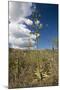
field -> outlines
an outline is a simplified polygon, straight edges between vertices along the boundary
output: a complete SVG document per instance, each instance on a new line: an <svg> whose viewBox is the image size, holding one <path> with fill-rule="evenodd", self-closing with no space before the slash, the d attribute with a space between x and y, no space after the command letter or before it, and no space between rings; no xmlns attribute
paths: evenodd
<svg viewBox="0 0 60 90"><path fill-rule="evenodd" d="M28 87L33 87L46 86L50 86L54 85L52 86L58 85L58 51L56 50L47 50L49 49L45 50L28 50L12 49L10 47L9 52L9 88L13 88Z"/></svg>

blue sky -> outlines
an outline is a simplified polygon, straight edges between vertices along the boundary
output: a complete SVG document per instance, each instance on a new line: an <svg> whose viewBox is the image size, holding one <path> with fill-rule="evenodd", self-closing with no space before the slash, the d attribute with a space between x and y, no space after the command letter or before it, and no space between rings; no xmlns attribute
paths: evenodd
<svg viewBox="0 0 60 90"><path fill-rule="evenodd" d="M52 48L52 40L57 37L58 37L58 5L54 4L42 4L37 3L33 4L36 6L36 11L38 11L41 16L40 21L43 25L43 27L40 31L40 35L38 44L38 48L42 48L40 49L47 48ZM31 18L31 17L30 16L30 18ZM49 26L46 26L47 25Z"/></svg>

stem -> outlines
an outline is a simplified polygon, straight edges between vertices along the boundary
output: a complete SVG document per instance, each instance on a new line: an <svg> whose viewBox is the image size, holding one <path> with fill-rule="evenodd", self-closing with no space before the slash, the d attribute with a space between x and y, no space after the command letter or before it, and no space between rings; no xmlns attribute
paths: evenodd
<svg viewBox="0 0 60 90"><path fill-rule="evenodd" d="M53 58L54 61L54 44L52 44L52 48Z"/></svg>
<svg viewBox="0 0 60 90"><path fill-rule="evenodd" d="M39 61L38 50L38 42L37 33L36 35L36 39L37 51L36 50L37 54L36 52L37 56L37 64L39 72L40 72L40 65Z"/></svg>
<svg viewBox="0 0 60 90"><path fill-rule="evenodd" d="M19 87L19 58L18 61L18 82L17 87Z"/></svg>

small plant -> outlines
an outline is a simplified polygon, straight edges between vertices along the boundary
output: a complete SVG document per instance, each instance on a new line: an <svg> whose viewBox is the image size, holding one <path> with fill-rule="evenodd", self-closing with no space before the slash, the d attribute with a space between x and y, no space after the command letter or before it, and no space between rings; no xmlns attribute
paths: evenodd
<svg viewBox="0 0 60 90"><path fill-rule="evenodd" d="M39 79L41 79L40 71L37 67L36 70L34 73L37 77Z"/></svg>

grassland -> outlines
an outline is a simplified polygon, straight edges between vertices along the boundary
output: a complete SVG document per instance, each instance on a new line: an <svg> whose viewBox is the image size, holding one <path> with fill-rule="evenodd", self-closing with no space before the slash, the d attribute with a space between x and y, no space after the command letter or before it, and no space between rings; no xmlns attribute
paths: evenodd
<svg viewBox="0 0 60 90"><path fill-rule="evenodd" d="M10 47L9 52L9 88L13 88L28 87L46 86L50 86L54 85L52 86L58 85L58 54L57 50L51 51L53 50L25 50L11 49Z"/></svg>

